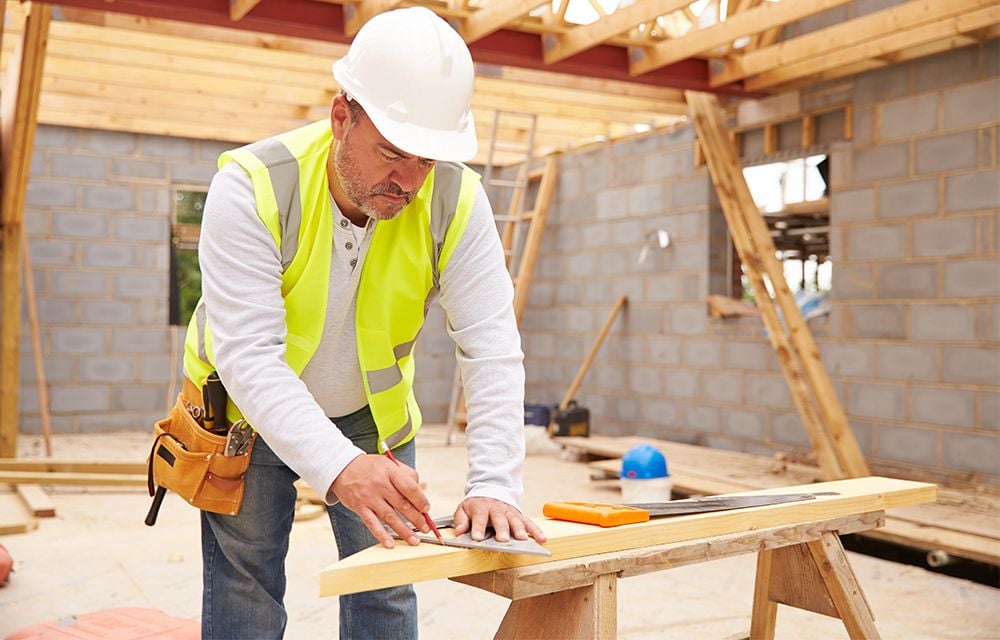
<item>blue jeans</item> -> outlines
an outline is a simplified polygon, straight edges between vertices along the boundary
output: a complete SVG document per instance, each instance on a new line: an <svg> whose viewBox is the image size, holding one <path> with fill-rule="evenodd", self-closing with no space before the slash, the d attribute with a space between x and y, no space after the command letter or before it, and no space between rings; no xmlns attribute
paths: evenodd
<svg viewBox="0 0 1000 640"><path fill-rule="evenodd" d="M297 493L293 484L299 477L279 459L262 439L257 438L246 477L246 491L239 516L229 516L201 511L203 573L202 640L254 640L277 639L283 636L287 621L283 600L286 585L285 564ZM417 637L417 614L416 597L412 585L340 596L340 638L345 639L403 640ZM354 512L339 504L327 509L341 559L378 543ZM333 420L343 433L365 452L376 453L377 431L369 409L365 409ZM394 450L394 454L403 464L415 465L415 444L411 441Z"/></svg>

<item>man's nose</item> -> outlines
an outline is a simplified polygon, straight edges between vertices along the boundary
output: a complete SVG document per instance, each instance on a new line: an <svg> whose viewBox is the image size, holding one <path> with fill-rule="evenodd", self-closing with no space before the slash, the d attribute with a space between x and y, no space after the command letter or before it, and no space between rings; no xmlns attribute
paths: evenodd
<svg viewBox="0 0 1000 640"><path fill-rule="evenodd" d="M422 184L431 168L422 166L418 159L405 160L400 166L396 167L391 178L394 183L406 192L411 193L417 190Z"/></svg>

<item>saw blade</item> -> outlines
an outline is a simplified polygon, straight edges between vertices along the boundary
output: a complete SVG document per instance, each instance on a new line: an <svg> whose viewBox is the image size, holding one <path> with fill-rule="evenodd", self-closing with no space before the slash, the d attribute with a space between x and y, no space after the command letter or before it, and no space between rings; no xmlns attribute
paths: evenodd
<svg viewBox="0 0 1000 640"><path fill-rule="evenodd" d="M754 496L715 496L663 502L647 503L624 503L624 506L632 507L645 510L649 512L650 517L702 513L717 511L783 504L793 502L813 500L816 496L829 495L837 495L832 492L816 492L814 493L758 495Z"/></svg>

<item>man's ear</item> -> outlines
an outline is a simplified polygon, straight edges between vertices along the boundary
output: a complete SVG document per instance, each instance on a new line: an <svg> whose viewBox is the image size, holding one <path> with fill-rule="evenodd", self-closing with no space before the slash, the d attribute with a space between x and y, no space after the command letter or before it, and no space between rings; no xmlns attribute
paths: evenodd
<svg viewBox="0 0 1000 640"><path fill-rule="evenodd" d="M331 106L331 112L330 116L331 124L331 128L334 138L339 141L344 138L351 124L351 115L346 96L341 93L334 97Z"/></svg>

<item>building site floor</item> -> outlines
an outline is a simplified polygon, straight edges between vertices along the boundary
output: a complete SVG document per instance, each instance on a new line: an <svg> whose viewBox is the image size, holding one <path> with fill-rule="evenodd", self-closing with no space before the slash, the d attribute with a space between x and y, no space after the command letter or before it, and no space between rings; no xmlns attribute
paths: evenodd
<svg viewBox="0 0 1000 640"><path fill-rule="evenodd" d="M198 513L171 493L164 502L157 525L151 529L142 524L150 501L144 488L49 487L58 515L40 520L38 528L28 533L0 536L15 562L10 584L0 589L0 638L13 630L70 615L123 606L156 608L172 615L197 618L200 610L201 572ZM618 629L622 639L745 639L749 628L755 561L753 554L621 580L619 584ZM859 554L849 553L860 583L865 590L883 638L914 640L1000 639L1000 590ZM295 523L287 562L289 622L286 639L337 638L338 599L318 597L318 571L336 561L336 549L326 516ZM420 607L420 630L422 638L492 638L509 602L498 596L446 580L416 584ZM525 512L537 514L545 501L570 499L608 502L620 500L616 487L590 481L588 466L551 455L531 455L525 464ZM443 427L429 425L418 439L418 467L435 516L449 514L461 497L467 464L463 445L446 446ZM144 433L56 436L53 441L54 458L143 461L150 442ZM839 620L780 606L776 638L788 640L824 640L848 637ZM23 435L19 443L20 457L40 458L40 439Z"/></svg>

